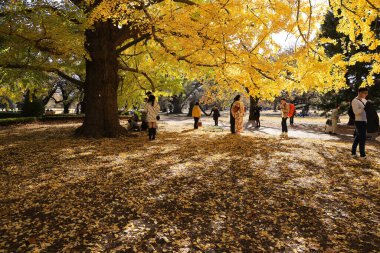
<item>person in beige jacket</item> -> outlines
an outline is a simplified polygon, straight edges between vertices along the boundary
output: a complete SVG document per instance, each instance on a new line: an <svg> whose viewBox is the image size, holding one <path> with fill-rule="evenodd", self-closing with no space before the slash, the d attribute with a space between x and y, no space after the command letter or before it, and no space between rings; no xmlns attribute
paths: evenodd
<svg viewBox="0 0 380 253"><path fill-rule="evenodd" d="M282 98L281 100L280 107L282 119L281 126L282 124L282 132L281 137L288 137L288 133L287 122L288 116L290 109L290 105L287 103L285 98Z"/></svg>

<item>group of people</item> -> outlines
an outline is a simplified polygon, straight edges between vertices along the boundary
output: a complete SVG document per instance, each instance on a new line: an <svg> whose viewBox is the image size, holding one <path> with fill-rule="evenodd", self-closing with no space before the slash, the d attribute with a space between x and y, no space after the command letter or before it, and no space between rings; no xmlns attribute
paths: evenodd
<svg viewBox="0 0 380 253"><path fill-rule="evenodd" d="M368 88L360 88L358 92L358 96L353 99L351 103L351 107L355 120L355 138L352 145L351 154L356 157L356 155L358 145L361 159L366 157L365 147L367 131L367 114L366 110L370 103L366 99L368 95ZM149 140L155 140L157 132L157 120L159 120L159 115L160 107L154 95L148 92L144 109L143 116L147 125ZM246 110L240 95L237 95L230 107L230 125L231 133L238 134L242 133L244 127L243 124L244 115ZM282 130L281 137L288 138L288 130L287 121L290 117L290 124L294 125L294 117L296 113L295 106L292 104L287 102L285 98L281 98L280 107L282 120L281 121ZM197 101L192 110L192 116L194 119L194 129L198 129L201 124L200 120L202 113L199 103ZM332 134L336 134L337 126L339 119L339 113L340 105L337 105L335 109L332 112ZM209 116L213 115L215 126L218 126L219 117L221 116L218 108L215 106ZM256 127L260 127L260 108L254 108L254 119L256 123Z"/></svg>
<svg viewBox="0 0 380 253"><path fill-rule="evenodd" d="M245 108L240 95L237 95L234 99L233 103L231 105L230 110L230 114L231 132L233 133L240 134L243 130L243 120L245 112ZM202 113L199 103L198 101L194 106L192 110L192 116L194 119L194 129L199 129L197 128L201 125L199 121ZM219 122L220 112L218 108L214 107L211 112L209 116L213 115L213 119L215 123L215 126L218 126Z"/></svg>
<svg viewBox="0 0 380 253"><path fill-rule="evenodd" d="M246 109L241 99L241 95L237 95L231 105L230 110L230 125L231 133L236 134L242 133L244 126L243 121ZM280 107L282 114L282 132L281 136L286 137L288 131L287 126L287 122L288 116L290 119L290 124L293 125L294 121L295 112L296 112L294 104L287 103L285 99L281 99L281 103ZM194 129L198 129L200 122L200 118L202 113L198 101L194 106L192 110L192 116L194 119ZM253 109L253 120L255 121L257 129L261 126L260 119L260 115L261 107L255 106ZM213 113L213 118L216 126L218 126L218 120L220 116L220 113L218 108L215 106L209 116Z"/></svg>
<svg viewBox="0 0 380 253"><path fill-rule="evenodd" d="M352 146L351 153L355 158L357 155L357 148L359 145L360 158L366 158L365 146L367 135L367 117L370 114L375 114L370 117L378 120L373 124L379 131L379 121L377 115L376 110L369 110L369 108L373 108L371 103L366 100L368 93L368 88L360 88L358 91L358 96L351 101L351 107L353 112L353 116L355 120L355 131L354 135L355 137ZM231 133L240 134L243 130L243 120L245 112L245 108L240 95L237 95L230 107L230 123ZM296 113L295 105L287 102L285 98L281 98L280 107L282 120L281 121L282 130L281 137L288 138L288 131L287 120L290 119L290 125L294 125L294 117ZM332 134L337 135L337 127L339 120L339 113L340 105L337 105L332 111L331 122L332 120ZM201 114L201 110L198 103L193 107L194 127L197 130ZM260 127L260 108L256 107L254 109L254 120L256 123L256 127ZM220 115L219 111L215 107L212 112L216 127L218 124L218 119Z"/></svg>

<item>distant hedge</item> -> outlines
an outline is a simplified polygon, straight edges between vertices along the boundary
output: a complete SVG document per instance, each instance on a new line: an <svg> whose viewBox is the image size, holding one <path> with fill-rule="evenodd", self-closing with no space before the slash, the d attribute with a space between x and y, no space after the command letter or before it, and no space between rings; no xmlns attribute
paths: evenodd
<svg viewBox="0 0 380 253"><path fill-rule="evenodd" d="M19 112L0 112L0 119L11 118L16 118L23 117L21 113Z"/></svg>
<svg viewBox="0 0 380 253"><path fill-rule="evenodd" d="M12 118L0 119L0 126L6 126L19 124L23 124L35 122L39 119L35 117L19 117L17 118Z"/></svg>
<svg viewBox="0 0 380 253"><path fill-rule="evenodd" d="M6 126L13 125L30 123L37 122L45 122L64 121L82 122L85 116L82 114L79 115L75 114L57 114L55 115L45 115L41 117L22 117L18 115L20 117L6 118L0 118L0 126ZM128 119L131 117L129 116L120 116L120 119Z"/></svg>

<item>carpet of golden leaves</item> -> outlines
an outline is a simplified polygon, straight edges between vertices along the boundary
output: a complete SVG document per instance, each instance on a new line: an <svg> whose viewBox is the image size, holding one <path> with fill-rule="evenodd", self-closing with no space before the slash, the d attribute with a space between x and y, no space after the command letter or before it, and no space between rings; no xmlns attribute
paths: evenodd
<svg viewBox="0 0 380 253"><path fill-rule="evenodd" d="M0 129L1 185L0 208L0 252L380 252L380 160L379 142L369 143L368 153L373 159L363 162L351 158L349 154L350 142L326 141L299 139L281 140L271 137L249 135L235 136L217 128L205 127L197 131L187 130L171 132L160 129L157 141L149 142L145 134L137 133L132 136L115 139L78 139L71 136L76 124L33 125Z"/></svg>

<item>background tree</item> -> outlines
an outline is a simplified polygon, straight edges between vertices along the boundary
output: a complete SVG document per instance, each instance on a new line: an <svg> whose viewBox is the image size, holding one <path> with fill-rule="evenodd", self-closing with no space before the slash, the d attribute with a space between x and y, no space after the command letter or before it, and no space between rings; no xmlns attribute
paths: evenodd
<svg viewBox="0 0 380 253"><path fill-rule="evenodd" d="M59 1L47 1L13 1L6 4L2 10L2 33L10 37L19 37L19 43L22 48L31 48L32 61L24 61L19 65L20 59L12 59L10 54L1 65L5 68L26 68L55 73L75 83L82 83L85 95L86 113L84 124L77 130L77 134L87 136L116 136L125 132L118 122L118 94L122 72L134 73L155 87L153 75L161 70L193 80L212 69L214 75L212 79L221 86L225 85L241 93L248 87L251 96L266 99L272 99L284 90L289 91L296 89L300 91L313 90L324 92L330 89L338 89L342 87L341 77L345 70L340 57L325 58L322 51L316 48L314 32L322 15L321 7L306 0L288 1L277 0L265 1L214 1L210 2L183 0L164 1L158 0L144 1L109 0L87 1L83 0ZM288 33L301 40L293 54L278 54L280 45L273 40L273 35L281 32ZM85 76L79 70L70 66L82 66L85 71ZM42 56L48 56L47 60L42 61ZM13 29L15 23L21 29Z"/></svg>
<svg viewBox="0 0 380 253"><path fill-rule="evenodd" d="M343 90L329 92L319 98L321 101L319 107L324 110L328 111L335 108L336 104L340 104L345 108L342 108L348 111L349 103L356 95L359 87L367 84L367 79L375 66L375 61L366 61L364 62L356 60L358 56L369 56L377 54L380 52L380 45L371 49L365 44L356 45L356 41L351 41L350 36L339 31L339 23L342 18L335 16L333 12L330 11L326 14L324 22L321 27L321 41L327 41L323 46L327 55L331 57L339 54L344 55L344 61L347 62L347 71L345 75L346 81L346 86ZM369 88L370 98L374 101L376 106L380 109L380 74L374 74L369 78L373 78L373 83ZM376 37L380 37L380 18L376 18L370 26ZM364 36L360 33L358 33L355 39L360 40Z"/></svg>

